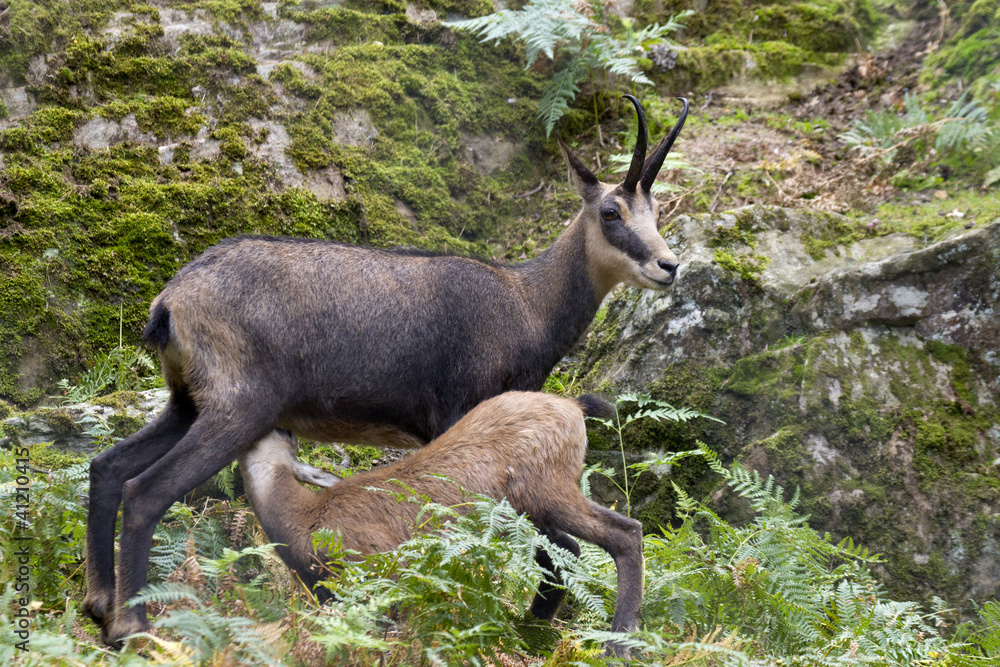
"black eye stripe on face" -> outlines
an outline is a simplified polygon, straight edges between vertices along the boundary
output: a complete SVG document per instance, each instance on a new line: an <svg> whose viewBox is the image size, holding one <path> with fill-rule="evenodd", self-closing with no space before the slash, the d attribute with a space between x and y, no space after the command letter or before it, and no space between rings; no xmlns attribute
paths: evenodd
<svg viewBox="0 0 1000 667"><path fill-rule="evenodd" d="M620 250L638 263L643 264L650 259L651 253L645 244L633 230L617 219L610 221L604 220L602 216L601 225L602 231L607 241L614 247Z"/></svg>

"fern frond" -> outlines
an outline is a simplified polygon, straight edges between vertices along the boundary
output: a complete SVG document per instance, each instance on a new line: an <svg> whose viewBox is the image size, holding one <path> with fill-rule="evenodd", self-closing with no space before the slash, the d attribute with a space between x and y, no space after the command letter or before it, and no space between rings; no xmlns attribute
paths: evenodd
<svg viewBox="0 0 1000 667"><path fill-rule="evenodd" d="M542 98L539 104L538 117L545 123L546 137L550 136L555 124L569 109L569 104L574 100L579 88L578 84L584 79L585 69L579 61L573 61L555 74L544 90Z"/></svg>

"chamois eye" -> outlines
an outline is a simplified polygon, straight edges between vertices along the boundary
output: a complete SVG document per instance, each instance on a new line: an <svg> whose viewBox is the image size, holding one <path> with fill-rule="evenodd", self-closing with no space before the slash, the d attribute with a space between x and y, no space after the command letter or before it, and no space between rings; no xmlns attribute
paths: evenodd
<svg viewBox="0 0 1000 667"><path fill-rule="evenodd" d="M602 216L604 220L612 221L620 217L618 211L611 208L607 208L602 211Z"/></svg>

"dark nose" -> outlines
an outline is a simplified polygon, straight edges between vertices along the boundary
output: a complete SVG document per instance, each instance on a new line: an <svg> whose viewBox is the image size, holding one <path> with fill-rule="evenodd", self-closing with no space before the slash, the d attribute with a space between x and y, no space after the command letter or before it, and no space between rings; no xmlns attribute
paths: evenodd
<svg viewBox="0 0 1000 667"><path fill-rule="evenodd" d="M676 277L676 273L678 265L678 263L669 261L664 259L658 259L657 263L659 267L670 274L672 278Z"/></svg>

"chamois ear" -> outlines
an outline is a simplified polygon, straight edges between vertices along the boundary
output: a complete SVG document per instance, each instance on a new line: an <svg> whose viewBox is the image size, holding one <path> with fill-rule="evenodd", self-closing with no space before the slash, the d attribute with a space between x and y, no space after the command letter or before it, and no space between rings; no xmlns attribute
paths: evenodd
<svg viewBox="0 0 1000 667"><path fill-rule="evenodd" d="M570 167L574 184L578 192L583 199L589 201L595 197L600 191L600 181L576 155L560 140L558 140L559 145Z"/></svg>
<svg viewBox="0 0 1000 667"><path fill-rule="evenodd" d="M330 487L343 480L342 478L325 471L309 465L295 458L293 465L293 474L298 481L325 488Z"/></svg>

